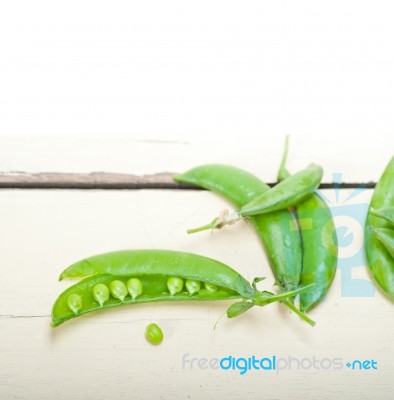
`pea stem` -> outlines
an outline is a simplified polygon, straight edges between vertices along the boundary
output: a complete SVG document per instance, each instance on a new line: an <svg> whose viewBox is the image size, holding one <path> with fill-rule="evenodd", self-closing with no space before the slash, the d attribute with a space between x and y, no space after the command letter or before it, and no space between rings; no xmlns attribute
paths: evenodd
<svg viewBox="0 0 394 400"><path fill-rule="evenodd" d="M284 304L295 313L303 320L313 327L314 326L316 325L316 322L311 319L303 312L296 307L289 299L286 299L281 302Z"/></svg>
<svg viewBox="0 0 394 400"><path fill-rule="evenodd" d="M303 293L315 287L315 282L291 291L285 292L268 297L264 297L264 292L260 292L260 295L258 299L256 299L256 305L263 306L271 303L275 301L279 301L285 305L298 315L299 317L310 325L314 327L316 323L311 319L303 312L296 307L293 303L293 300L296 295Z"/></svg>
<svg viewBox="0 0 394 400"><path fill-rule="evenodd" d="M207 230L212 230L216 228L217 226L217 218L215 218L211 223L195 228L189 229L187 230L187 234L191 234L201 232Z"/></svg>
<svg viewBox="0 0 394 400"><path fill-rule="evenodd" d="M200 232L206 230L220 229L224 226L229 224L233 224L242 219L242 216L236 211L231 212L231 213L227 210L225 210L220 213L219 217L215 218L211 223L195 228L194 228L187 230L187 233L190 234Z"/></svg>
<svg viewBox="0 0 394 400"><path fill-rule="evenodd" d="M288 155L289 143L289 135L286 135L285 142L285 146L284 151L280 165L278 173L278 181L280 182L284 180L290 176L290 174L286 167Z"/></svg>

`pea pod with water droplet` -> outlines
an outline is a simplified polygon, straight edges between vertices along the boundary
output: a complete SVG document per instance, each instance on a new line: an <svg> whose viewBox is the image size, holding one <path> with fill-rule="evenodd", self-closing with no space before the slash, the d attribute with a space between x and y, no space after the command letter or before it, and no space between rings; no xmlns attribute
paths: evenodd
<svg viewBox="0 0 394 400"><path fill-rule="evenodd" d="M305 200L297 204L295 208L301 237L303 256L302 268L300 282L303 285L314 283L315 287L306 293L300 294L300 309L305 312L309 311L324 299L332 283L336 273L338 249L337 238L335 227L331 212L327 204L319 194L314 192ZM285 150L278 174L278 180L283 181L291 176L285 166L287 158L288 148L288 138L286 138Z"/></svg>
<svg viewBox="0 0 394 400"><path fill-rule="evenodd" d="M68 320L93 311L124 305L163 301L185 301L222 300L241 299L253 306L264 306L273 302L285 300L312 288L313 285L277 294L257 289L254 281L252 286L248 281L232 268L216 260L190 253L161 250L127 250L98 255L80 261L67 268L61 275L61 279L68 278L86 278L67 289L57 298L52 310L52 326L57 326ZM111 295L107 300L104 286L108 288Z"/></svg>
<svg viewBox="0 0 394 400"><path fill-rule="evenodd" d="M285 290L293 290L299 286L302 261L301 244L300 236L295 228L295 221L288 209L249 217L266 250L267 255L278 285ZM231 166L216 164L209 164L196 167L184 173L173 177L176 181L193 185L209 190L220 195L237 207L241 207L257 197L270 190L269 186L253 175L243 170Z"/></svg>
<svg viewBox="0 0 394 400"><path fill-rule="evenodd" d="M302 263L301 240L293 216L287 209L277 211L265 214L251 216L250 219L265 248L276 282L282 291L293 290L299 287ZM196 167L180 175L173 177L176 181L201 187L221 195L237 207L241 207L270 190L270 187L252 174L235 167L217 164L210 164ZM234 305L233 313L237 314L238 310L242 310L249 305L241 303ZM303 314L299 316L312 325L315 323ZM291 305L291 298L283 303L298 313Z"/></svg>

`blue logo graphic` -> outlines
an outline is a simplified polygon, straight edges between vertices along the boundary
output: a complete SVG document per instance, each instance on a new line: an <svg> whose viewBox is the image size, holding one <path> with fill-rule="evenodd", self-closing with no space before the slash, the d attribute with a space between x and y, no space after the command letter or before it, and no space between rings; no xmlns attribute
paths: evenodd
<svg viewBox="0 0 394 400"><path fill-rule="evenodd" d="M377 361L376 361L373 359L369 360L362 360L364 361L358 360L354 360L352 363L348 362L345 364L347 368L354 370L368 370L372 369L376 370L378 369L377 365Z"/></svg>
<svg viewBox="0 0 394 400"><path fill-rule="evenodd" d="M351 271L355 268L368 266L364 251L364 227L369 205L368 203L349 204L350 201L366 191L365 185L361 185L350 193L345 199L341 201L341 193L340 184L342 180L342 173L334 173L333 177L335 198L335 202L330 201L320 190L319 195L326 201L329 206L335 222L339 251L337 268L341 271L341 293L342 297L372 297L375 293L375 289L370 279L354 279Z"/></svg>

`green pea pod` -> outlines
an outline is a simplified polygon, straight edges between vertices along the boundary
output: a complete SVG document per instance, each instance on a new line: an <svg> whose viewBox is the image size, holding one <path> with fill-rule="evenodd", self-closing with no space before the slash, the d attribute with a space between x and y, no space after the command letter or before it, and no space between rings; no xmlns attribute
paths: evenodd
<svg viewBox="0 0 394 400"><path fill-rule="evenodd" d="M238 210L228 214L227 212L223 213L217 218L210 223L197 228L188 230L188 234L210 229L219 229L228 224L232 224L244 217L249 217L255 215L265 214L280 210L287 209L288 207L296 205L308 197L319 186L323 173L322 167L312 164L309 167L291 176L278 184L271 189L265 191L247 203L242 205Z"/></svg>
<svg viewBox="0 0 394 400"><path fill-rule="evenodd" d="M299 287L302 262L301 242L292 213L285 209L267 214L252 216L250 219L264 246L277 284L284 290L293 290ZM222 196L236 207L241 207L262 194L270 190L269 186L253 175L245 171L231 166L216 164L209 164L196 167L180 175L173 177L176 181L193 185L207 189Z"/></svg>
<svg viewBox="0 0 394 400"><path fill-rule="evenodd" d="M386 207L379 209L370 208L369 212L374 216L379 217L384 219L390 223L393 228L394 226L394 206L390 207Z"/></svg>
<svg viewBox="0 0 394 400"><path fill-rule="evenodd" d="M278 211L266 214L251 216L250 219L265 248L277 285L284 291L295 289L299 286L302 262L301 241L293 216L288 209ZM236 207L240 207L260 195L270 190L270 187L253 175L245 171L231 166L216 164L209 164L196 167L180 175L173 177L176 181L201 187L217 193L229 201ZM310 324L314 326L314 322L304 315L300 315L298 310L290 306L291 300L283 302ZM239 316L238 310L247 309L248 304L242 303L230 310L230 314L234 313Z"/></svg>
<svg viewBox="0 0 394 400"><path fill-rule="evenodd" d="M246 299L254 305L262 307L275 301L284 301L298 294L311 289L313 285L284 293L275 294L268 292L261 292L253 288L245 278L228 266L215 260L189 253L157 250L153 251L126 251L109 253L91 257L69 267L62 275L82 276L91 275L67 289L57 298L52 310L52 326L56 327L68 320L93 311L124 305L163 301L217 300ZM214 284L217 288L214 292L200 287L199 291L190 293L184 285L178 286L182 289L171 292L170 283L175 277L178 281L182 279ZM125 292L121 291L122 296L119 295L119 289L125 290L131 279L140 281L137 287L141 288L138 296L128 296ZM111 288L112 296L105 300L98 298L94 288L102 288L102 284ZM137 258L141 264L136 263Z"/></svg>
<svg viewBox="0 0 394 400"><path fill-rule="evenodd" d="M303 262L301 276L301 285L316 283L315 287L309 291L300 295L300 307L301 311L308 312L320 302L326 295L333 281L336 272L338 248L336 231L331 212L325 201L316 193L313 193L307 199L299 203L295 208L297 216L302 240L303 258ZM288 179L290 175L285 166L287 158L288 148L288 139L287 137L284 153L278 175L278 180L284 179Z"/></svg>
<svg viewBox="0 0 394 400"><path fill-rule="evenodd" d="M294 206L298 204L309 196L320 184L323 174L323 169L319 166L312 164L309 167L291 176L279 183L271 189L254 199L239 210L239 214L244 217L258 214L267 213Z"/></svg>
<svg viewBox="0 0 394 400"><path fill-rule="evenodd" d="M394 156L390 161L376 186L371 202L369 211L367 216L364 233L365 237L365 249L368 262L371 273L375 281L384 292L394 300L394 261L385 246L373 232L374 229L381 228L391 228L390 222L372 214L371 209L377 210L389 207L394 207Z"/></svg>
<svg viewBox="0 0 394 400"><path fill-rule="evenodd" d="M237 299L243 297L237 292L227 288L221 288L213 294L206 291L200 291L199 295L191 296L186 291L175 295L170 295L167 285L168 276L158 275L142 275L137 277L141 282L144 289L142 294L134 300L130 297L126 297L123 302L112 296L102 306L92 295L94 286L98 284L103 284L108 287L115 279L113 275L108 275L98 274L84 279L76 284L67 289L59 296L54 305L52 311L52 326L56 327L68 320L83 314L102 309L105 309L122 305L138 304L151 302L170 301L211 300L226 300ZM68 305L67 299L74 294L80 295L81 299L82 307L78 313L73 312ZM121 277L117 276L116 279L120 280L126 284L128 277Z"/></svg>
<svg viewBox="0 0 394 400"><path fill-rule="evenodd" d="M307 312L317 305L326 295L333 281L336 272L338 248L336 231L330 210L324 200L316 193L297 206L296 210L300 223L303 251L303 266L301 276L301 285L315 283L316 285L311 291L300 295L300 310Z"/></svg>
<svg viewBox="0 0 394 400"><path fill-rule="evenodd" d="M393 259L394 261L394 229L382 228L373 228L373 230L376 236L383 244Z"/></svg>
<svg viewBox="0 0 394 400"><path fill-rule="evenodd" d="M93 256L79 261L66 268L60 275L60 280L67 278L79 278L97 274L109 274L114 276L155 275L176 276L185 279L190 279L199 280L204 276L204 281L221 286L226 286L227 288L237 292L246 297L250 297L254 292L249 283L239 273L222 263L213 259L190 253L167 250L152 250L128 250L111 252Z"/></svg>

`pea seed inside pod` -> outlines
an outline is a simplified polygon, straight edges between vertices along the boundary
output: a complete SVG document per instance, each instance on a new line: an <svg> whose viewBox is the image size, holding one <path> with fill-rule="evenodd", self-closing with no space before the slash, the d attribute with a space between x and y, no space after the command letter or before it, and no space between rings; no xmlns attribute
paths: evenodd
<svg viewBox="0 0 394 400"><path fill-rule="evenodd" d="M214 293L218 290L217 285L214 284L209 282L205 282L204 285L205 289L210 293Z"/></svg>
<svg viewBox="0 0 394 400"><path fill-rule="evenodd" d="M183 279L182 279L178 277L170 277L167 281L167 286L169 291L171 295L174 295L181 292L183 287Z"/></svg>
<svg viewBox="0 0 394 400"><path fill-rule="evenodd" d="M132 300L134 300L140 295L143 293L143 288L140 279L136 278L130 278L127 283L127 287L128 291L132 298Z"/></svg>
<svg viewBox="0 0 394 400"><path fill-rule="evenodd" d="M110 290L113 297L120 300L122 302L123 302L128 293L126 286L123 282L118 280L115 280L110 283Z"/></svg>
<svg viewBox="0 0 394 400"><path fill-rule="evenodd" d="M74 314L78 314L79 311L82 307L82 301L81 296L80 296L76 294L71 294L67 299L67 304L69 308Z"/></svg>
<svg viewBox="0 0 394 400"><path fill-rule="evenodd" d="M186 288L190 295L192 295L199 292L201 288L201 283L200 281L188 279L185 283Z"/></svg>
<svg viewBox="0 0 394 400"><path fill-rule="evenodd" d="M109 300L109 294L110 296L109 290L107 286L103 284L98 284L93 287L92 291L94 299L99 303L101 307Z"/></svg>

